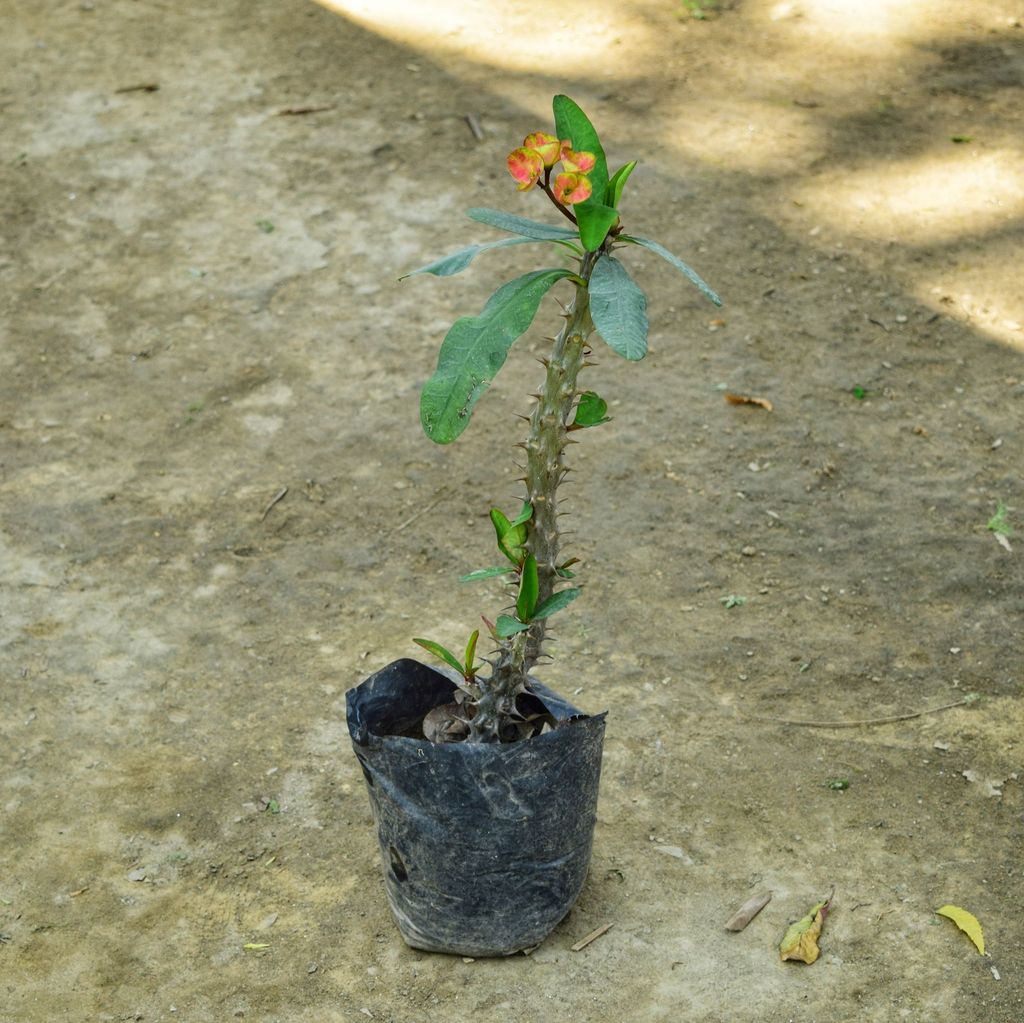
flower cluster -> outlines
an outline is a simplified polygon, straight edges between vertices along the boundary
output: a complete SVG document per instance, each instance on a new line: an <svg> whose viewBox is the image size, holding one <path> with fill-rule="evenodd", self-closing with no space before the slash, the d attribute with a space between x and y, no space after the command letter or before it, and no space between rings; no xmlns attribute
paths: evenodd
<svg viewBox="0 0 1024 1023"><path fill-rule="evenodd" d="M590 197L592 190L591 182L586 175L595 165L597 159L593 153L573 150L571 140L560 140L556 137L542 132L535 132L525 138L522 147L515 149L507 158L507 165L510 173L518 183L517 188L524 191L534 186L544 177L543 186L563 206L578 204ZM551 170L559 161L564 169L551 180Z"/></svg>

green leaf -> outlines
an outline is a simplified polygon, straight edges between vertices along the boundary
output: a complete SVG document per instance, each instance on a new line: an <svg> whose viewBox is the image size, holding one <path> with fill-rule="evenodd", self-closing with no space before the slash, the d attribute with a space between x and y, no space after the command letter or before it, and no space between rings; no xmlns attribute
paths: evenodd
<svg viewBox="0 0 1024 1023"><path fill-rule="evenodd" d="M531 553L526 556L523 566L516 606L517 617L524 622L528 622L533 618L538 599L539 587L539 578L536 557Z"/></svg>
<svg viewBox="0 0 1024 1023"><path fill-rule="evenodd" d="M576 407L574 420L570 428L588 428L608 422L611 418L606 415L608 407L606 401L593 391L588 391L581 394Z"/></svg>
<svg viewBox="0 0 1024 1023"><path fill-rule="evenodd" d="M414 638L414 642L441 660L442 660L461 674L463 674L463 666L451 651L440 644L430 640L419 638Z"/></svg>
<svg viewBox="0 0 1024 1023"><path fill-rule="evenodd" d="M578 233L570 228L542 223L489 208L472 208L466 211L468 217L476 221L511 233L520 235L527 239L542 241L551 241L574 240L578 238Z"/></svg>
<svg viewBox="0 0 1024 1023"><path fill-rule="evenodd" d="M498 638L509 638L518 633L528 630L529 626L507 615L499 615L495 624L495 633Z"/></svg>
<svg viewBox="0 0 1024 1023"><path fill-rule="evenodd" d="M578 586L555 593L534 610L533 619L539 619L546 618L569 605L582 592Z"/></svg>
<svg viewBox="0 0 1024 1023"><path fill-rule="evenodd" d="M489 515L495 530L497 539L500 542L505 535L511 528L511 522L500 509L491 508Z"/></svg>
<svg viewBox="0 0 1024 1023"><path fill-rule="evenodd" d="M636 361L643 358L647 350L648 319L646 313L646 297L633 281L621 262L606 254L594 266L589 286L590 313L597 330L609 346L618 354L629 360Z"/></svg>
<svg viewBox="0 0 1024 1023"><path fill-rule="evenodd" d="M721 306L723 304L721 299L693 269L659 243L648 239L624 235L620 235L617 240L640 245L659 255L684 274L699 290L717 306Z"/></svg>
<svg viewBox="0 0 1024 1023"><path fill-rule="evenodd" d="M533 508L528 502L524 502L520 512L515 519L510 522L510 527L515 527L527 522L532 518L533 512Z"/></svg>
<svg viewBox="0 0 1024 1023"><path fill-rule="evenodd" d="M556 567L556 573L561 577L567 579L571 579L575 577L575 573L570 570L570 566L579 563L581 559L573 557L567 560L561 565Z"/></svg>
<svg viewBox="0 0 1024 1023"><path fill-rule="evenodd" d="M534 271L505 284L490 298L479 316L461 318L449 329L440 349L436 371L423 387L420 403L421 421L425 434L436 443L445 444L455 440L468 424L473 407L504 363L512 343L530 327L543 295L558 281L574 274L567 268Z"/></svg>
<svg viewBox="0 0 1024 1023"><path fill-rule="evenodd" d="M553 108L556 131L560 139L570 139L574 150L592 152L597 160L593 169L587 174L592 186L592 197L572 208L577 219L582 243L587 251L596 251L601 245L618 216L614 208L607 206L596 197L605 197L608 180L607 160L597 132L587 116L575 102L565 95L556 95L553 100Z"/></svg>
<svg viewBox="0 0 1024 1023"><path fill-rule="evenodd" d="M627 180L637 165L637 161L631 161L616 172L609 181L605 193L605 203L609 206L617 209L621 200L622 193Z"/></svg>
<svg viewBox="0 0 1024 1023"><path fill-rule="evenodd" d="M490 516L496 535L498 547L514 565L518 568L522 560L522 547L526 540L526 527L522 522L514 526L499 509L491 509Z"/></svg>
<svg viewBox="0 0 1024 1023"><path fill-rule="evenodd" d="M513 570L507 567L498 566L484 569L476 570L460 577L459 581L464 583L480 581L510 574Z"/></svg>
<svg viewBox="0 0 1024 1023"><path fill-rule="evenodd" d="M587 175L592 185L594 196L604 196L608 178L607 160L597 132L590 120L579 106L567 96L560 94L553 98L553 110L556 132L560 140L569 139L574 150L593 153L596 160L595 166ZM575 210L594 201L590 199L586 203L577 205Z"/></svg>
<svg viewBox="0 0 1024 1023"><path fill-rule="evenodd" d="M584 203L573 206L580 230L580 237L585 249L592 251L598 250L608 234L609 230L614 226L618 219L618 213L615 209L589 199Z"/></svg>
<svg viewBox="0 0 1024 1023"><path fill-rule="evenodd" d="M475 658L476 647L479 637L479 630L474 630L468 640L465 655L464 666L465 664L465 674L472 674L474 670L473 665Z"/></svg>
<svg viewBox="0 0 1024 1023"><path fill-rule="evenodd" d="M514 238L512 239L501 239L486 243L474 244L459 250L433 262L403 275L398 279L401 281L413 276L426 273L441 277L454 275L465 269L478 253L491 249L527 243L536 240L528 238Z"/></svg>

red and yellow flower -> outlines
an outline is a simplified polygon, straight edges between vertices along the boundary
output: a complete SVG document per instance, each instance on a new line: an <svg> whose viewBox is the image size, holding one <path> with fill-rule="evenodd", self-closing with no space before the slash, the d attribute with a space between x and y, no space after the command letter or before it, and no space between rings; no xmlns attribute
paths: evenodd
<svg viewBox="0 0 1024 1023"><path fill-rule="evenodd" d="M573 150L571 140L562 140L544 132L533 132L525 138L522 146L512 151L507 158L507 166L520 191L528 190L538 183L543 175L546 185L555 163L561 162L564 171L555 176L551 193L561 205L571 205L582 202L591 196L592 186L586 175L596 165L596 156L590 152Z"/></svg>
<svg viewBox="0 0 1024 1023"><path fill-rule="evenodd" d="M552 186L552 191L556 200L563 205L572 205L585 201L592 194L592 184L585 175L575 172L565 172L557 175Z"/></svg>

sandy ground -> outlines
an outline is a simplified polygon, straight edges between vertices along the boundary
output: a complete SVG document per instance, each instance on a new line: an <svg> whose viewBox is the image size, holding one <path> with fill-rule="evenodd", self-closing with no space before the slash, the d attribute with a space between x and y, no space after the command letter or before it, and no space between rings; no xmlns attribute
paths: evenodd
<svg viewBox="0 0 1024 1023"><path fill-rule="evenodd" d="M671 0L319 5L293 0L6 2L0 44L0 401L0 660L0 1020L515 1021L1021 1021L1024 1017L1022 650L1024 300L1020 279L1024 181L1024 6L1018 1L748 0L693 20ZM344 690L427 634L454 644L500 593L453 582L490 558L489 505L514 503L510 440L557 308L550 300L456 446L436 449L419 432L416 398L451 319L476 312L496 285L533 265L527 247L484 256L461 278L396 282L399 273L492 232L461 218L471 204L546 216L506 178L503 154L547 121L551 93L572 94L595 119L614 163L638 157L625 222L691 260L727 299L720 314L653 255L626 256L651 298L651 355L638 366L604 355L589 382L613 402L614 420L575 449L576 554L586 559L585 593L563 620L557 661L544 678L592 711L610 710L593 872L576 909L531 958L471 962L407 950L387 915L367 800L343 725ZM818 964L780 964L775 950L784 928L836 886ZM985 925L990 959L933 910L947 902L971 909ZM762 887L775 899L742 935L721 929L732 909ZM1007 551L986 526L1002 501L1016 530ZM769 398L775 411L726 405L724 389ZM849 723L923 712L897 723L815 728L786 721ZM580 953L570 946L604 922L614 927Z"/></svg>

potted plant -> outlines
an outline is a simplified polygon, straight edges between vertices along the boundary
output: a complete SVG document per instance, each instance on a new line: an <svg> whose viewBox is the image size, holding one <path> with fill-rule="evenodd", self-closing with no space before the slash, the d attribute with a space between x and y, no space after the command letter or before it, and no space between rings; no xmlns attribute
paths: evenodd
<svg viewBox="0 0 1024 1023"><path fill-rule="evenodd" d="M469 217L513 236L470 246L411 273L447 276L463 270L479 252L530 242L555 248L560 264L533 271L501 285L478 316L457 319L442 343L435 372L421 391L421 423L428 438L442 445L454 441L468 425L475 405L505 361L512 343L528 330L544 294L561 281L572 288L559 331L542 363L546 372L520 446L524 453L524 501L510 516L495 507L490 512L500 564L468 573L463 582L502 578L508 583L508 606L493 618L482 617L491 646L486 655L478 654L479 629L472 632L461 656L428 638L414 641L444 663L439 671L407 658L382 668L348 694L348 725L375 812L389 902L403 937L413 947L476 956L508 954L538 944L567 913L582 887L590 859L605 715L587 715L544 687L530 673L544 653L548 621L579 596L575 558L565 556L559 529L559 485L567 471L565 450L575 434L608 422L606 400L577 382L582 371L592 365L590 340L595 331L615 353L631 361L643 358L647 345L646 299L618 258L620 250L641 245L674 265L716 305L721 300L691 268L656 242L626 234L618 212L635 160L610 173L598 134L578 104L560 94L553 101L554 133L534 132L506 158L520 191L540 191L559 213L559 223L542 223L492 209L471 208Z"/></svg>

